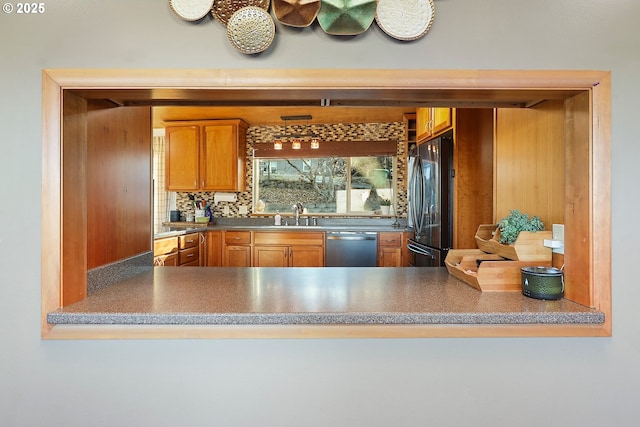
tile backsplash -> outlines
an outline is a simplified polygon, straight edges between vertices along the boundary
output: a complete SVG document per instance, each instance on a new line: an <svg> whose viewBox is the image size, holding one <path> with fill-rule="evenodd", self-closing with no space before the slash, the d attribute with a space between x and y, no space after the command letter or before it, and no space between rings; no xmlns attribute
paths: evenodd
<svg viewBox="0 0 640 427"><path fill-rule="evenodd" d="M391 123L326 124L303 126L287 125L287 132L292 134L305 133L312 133L322 140L360 141L367 140L398 140L396 183L397 207L399 216L406 217L407 205L405 189L406 156L404 152L405 128L403 122L395 122ZM215 206L211 206L214 217L222 217L237 218L250 216L252 207L253 169L253 149L256 144L271 143L276 136L282 133L282 126L260 126L249 128L247 132L246 163L246 191L237 193L237 202L220 202ZM215 192L178 192L176 199L176 208L182 212L193 212L194 207L188 196L193 195L198 200L213 201ZM240 214L241 206L247 206L247 214ZM229 207L229 212L225 215L225 207Z"/></svg>

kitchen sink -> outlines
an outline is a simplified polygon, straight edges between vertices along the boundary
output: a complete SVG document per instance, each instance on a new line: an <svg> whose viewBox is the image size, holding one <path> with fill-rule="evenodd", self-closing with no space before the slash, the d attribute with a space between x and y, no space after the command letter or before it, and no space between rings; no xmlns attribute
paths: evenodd
<svg viewBox="0 0 640 427"><path fill-rule="evenodd" d="M319 225L269 225L265 225L263 226L258 226L255 228L262 229L275 229L279 230L298 229L320 229L327 228Z"/></svg>

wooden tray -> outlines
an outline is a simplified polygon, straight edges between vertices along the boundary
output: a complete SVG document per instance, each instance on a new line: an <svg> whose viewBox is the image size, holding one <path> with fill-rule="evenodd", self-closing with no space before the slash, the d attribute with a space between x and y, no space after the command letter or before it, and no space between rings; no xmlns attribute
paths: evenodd
<svg viewBox="0 0 640 427"><path fill-rule="evenodd" d="M500 291L521 291L521 268L533 266L551 266L551 261L515 261L506 259L496 254L486 253L478 249L451 249L445 259L445 265L450 275L483 292ZM479 266L477 260L481 260Z"/></svg>

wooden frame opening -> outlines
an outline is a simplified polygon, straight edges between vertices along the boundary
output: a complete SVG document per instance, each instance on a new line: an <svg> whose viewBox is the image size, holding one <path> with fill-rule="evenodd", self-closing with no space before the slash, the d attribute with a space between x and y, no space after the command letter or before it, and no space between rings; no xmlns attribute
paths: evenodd
<svg viewBox="0 0 640 427"><path fill-rule="evenodd" d="M293 336L322 337L386 336L390 337L459 336L611 336L611 236L610 73L602 71L500 71L400 70L234 70L232 74L224 70L43 70L42 113L42 300L41 311L42 337L47 338L179 337L192 336L280 337ZM248 327L154 327L124 328L102 326L64 327L49 325L46 320L47 313L59 308L66 292L82 294L83 277L77 273L87 270L87 233L82 221L88 208L86 199L65 191L62 182L82 173L83 164L64 155L65 135L86 132L82 115L63 114L66 109L86 110L92 101L109 101L117 105L141 106L202 104L214 101L220 103L238 98L266 104L278 100L339 99L343 105L380 99L386 102L457 107L530 107L544 100L563 100L565 115L565 188L564 193L565 245L574 248L571 258L566 261L567 279L577 284L575 293L566 297L605 313L606 320L603 325L564 325L364 326L311 326L302 331L297 327L252 328ZM68 216L70 204L74 204L78 218Z"/></svg>

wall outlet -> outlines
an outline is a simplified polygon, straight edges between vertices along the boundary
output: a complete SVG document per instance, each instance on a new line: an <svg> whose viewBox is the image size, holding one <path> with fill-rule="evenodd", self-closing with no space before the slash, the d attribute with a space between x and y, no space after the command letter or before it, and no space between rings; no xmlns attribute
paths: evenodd
<svg viewBox="0 0 640 427"><path fill-rule="evenodd" d="M239 213L240 215L244 215L248 214L248 207L245 205L240 205L239 208Z"/></svg>
<svg viewBox="0 0 640 427"><path fill-rule="evenodd" d="M558 248L554 248L552 249L553 253L564 254L564 224L553 224L552 227L552 239L555 241L561 241L563 244Z"/></svg>
<svg viewBox="0 0 640 427"><path fill-rule="evenodd" d="M229 206L224 206L223 209L223 215L228 216L230 214L230 210Z"/></svg>

